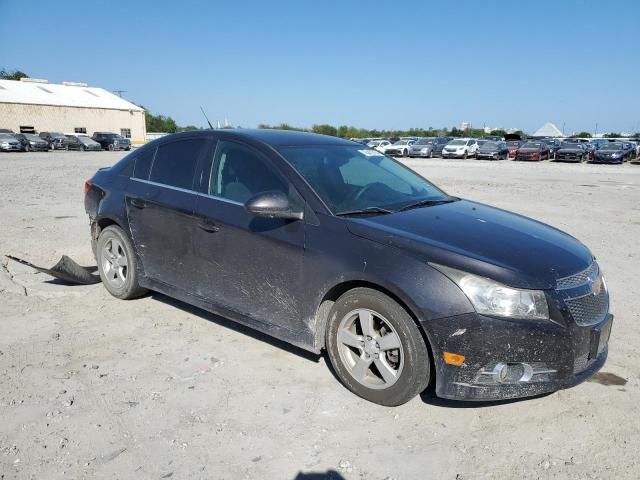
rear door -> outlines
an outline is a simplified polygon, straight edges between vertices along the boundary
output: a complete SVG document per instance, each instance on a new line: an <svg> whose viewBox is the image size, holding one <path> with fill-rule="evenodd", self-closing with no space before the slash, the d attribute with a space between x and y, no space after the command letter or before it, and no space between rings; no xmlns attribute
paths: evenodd
<svg viewBox="0 0 640 480"><path fill-rule="evenodd" d="M127 212L132 238L146 277L187 292L190 286L190 273L194 266L192 238L197 227L197 219L194 215L197 194L194 190L194 182L200 180L196 173L211 151L212 139L203 135L191 138L181 138L164 142L154 148L148 148L136 160L134 175L130 182L126 198Z"/></svg>
<svg viewBox="0 0 640 480"><path fill-rule="evenodd" d="M276 168L267 156L254 148L234 140L221 138L217 144L211 171L205 181L206 189L197 199L196 216L204 227L197 229L193 240L199 279L193 290L199 295L225 308L257 320L292 331L302 331L301 299L304 287L302 272L304 245L304 222L299 220L286 220L254 217L245 210L244 203L255 194L278 189L288 195L292 203L302 208L304 201L282 172Z"/></svg>

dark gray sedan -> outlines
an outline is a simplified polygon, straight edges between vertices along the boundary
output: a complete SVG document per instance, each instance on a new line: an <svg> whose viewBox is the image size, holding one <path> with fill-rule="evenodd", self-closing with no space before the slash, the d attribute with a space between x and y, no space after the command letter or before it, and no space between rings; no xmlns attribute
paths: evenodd
<svg viewBox="0 0 640 480"><path fill-rule="evenodd" d="M86 135L66 135L67 140L68 150L89 151L102 151L102 146L97 142L92 139Z"/></svg>
<svg viewBox="0 0 640 480"><path fill-rule="evenodd" d="M476 159L501 160L506 160L509 153L509 149L506 143L502 141L498 142L487 141L482 144L478 149Z"/></svg>
<svg viewBox="0 0 640 480"><path fill-rule="evenodd" d="M572 162L581 162L589 160L589 153L583 145L579 143L569 142L563 142L560 147L556 152L555 161Z"/></svg>

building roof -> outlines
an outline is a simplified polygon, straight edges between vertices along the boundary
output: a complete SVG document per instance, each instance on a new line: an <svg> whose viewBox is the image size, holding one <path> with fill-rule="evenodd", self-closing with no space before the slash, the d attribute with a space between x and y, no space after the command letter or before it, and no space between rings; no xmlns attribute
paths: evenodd
<svg viewBox="0 0 640 480"><path fill-rule="evenodd" d="M0 103L28 104L107 109L143 111L143 109L101 88L89 87L84 84L52 84L45 82L0 80Z"/></svg>
<svg viewBox="0 0 640 480"><path fill-rule="evenodd" d="M537 137L564 137L564 135L553 123L549 122L542 126L542 127L532 134L532 136Z"/></svg>

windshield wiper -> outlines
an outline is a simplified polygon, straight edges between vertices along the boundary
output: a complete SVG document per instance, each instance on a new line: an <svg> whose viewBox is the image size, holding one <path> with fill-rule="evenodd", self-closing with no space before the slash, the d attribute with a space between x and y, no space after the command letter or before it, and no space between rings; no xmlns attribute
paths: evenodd
<svg viewBox="0 0 640 480"><path fill-rule="evenodd" d="M391 210L380 207L372 206L374 207L369 207L361 209L347 210L338 212L334 215L339 216L355 215L366 214L386 214L395 213Z"/></svg>
<svg viewBox="0 0 640 480"><path fill-rule="evenodd" d="M449 203L459 200L456 198L450 198L448 199L427 199L403 206L397 210L399 212L417 208L425 207L443 204Z"/></svg>

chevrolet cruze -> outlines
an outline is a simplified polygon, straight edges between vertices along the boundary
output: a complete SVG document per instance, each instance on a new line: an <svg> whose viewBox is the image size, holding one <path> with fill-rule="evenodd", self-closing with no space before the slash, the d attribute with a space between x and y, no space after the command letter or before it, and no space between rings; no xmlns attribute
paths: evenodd
<svg viewBox="0 0 640 480"><path fill-rule="evenodd" d="M348 389L371 402L392 406L406 402L431 385L438 397L468 400L492 400L531 396L576 385L603 367L612 323L607 287L600 268L589 249L570 235L526 217L450 195L396 161L366 146L337 138L306 133L265 130L210 130L169 135L139 148L110 168L101 169L85 185L85 206L90 219L92 242L104 287L118 299L133 299L151 289L200 307L316 353L325 352L337 376Z"/></svg>

